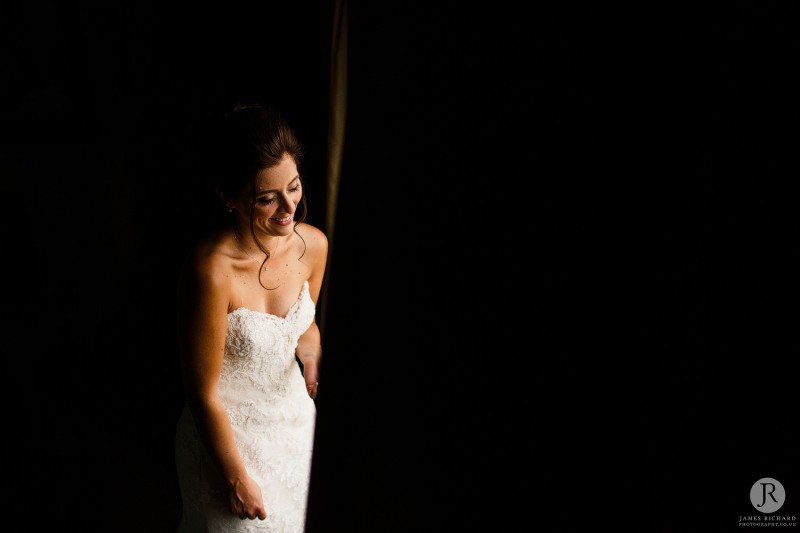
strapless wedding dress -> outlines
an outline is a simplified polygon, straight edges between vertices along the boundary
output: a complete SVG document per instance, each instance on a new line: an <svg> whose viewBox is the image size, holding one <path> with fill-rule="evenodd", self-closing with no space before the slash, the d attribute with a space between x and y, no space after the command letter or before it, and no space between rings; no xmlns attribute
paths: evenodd
<svg viewBox="0 0 800 533"><path fill-rule="evenodd" d="M218 388L232 425L238 449L250 475L260 484L267 513L266 520L242 520L230 511L225 484L209 457L197 434L191 412L185 406L177 425L175 455L183 507L178 533L221 533L244 532L303 533L305 522L316 412L315 402L309 397L295 353L298 340L314 320L315 306L310 297L306 280L297 300L285 317L239 308L228 314L228 326L224 357Z"/></svg>

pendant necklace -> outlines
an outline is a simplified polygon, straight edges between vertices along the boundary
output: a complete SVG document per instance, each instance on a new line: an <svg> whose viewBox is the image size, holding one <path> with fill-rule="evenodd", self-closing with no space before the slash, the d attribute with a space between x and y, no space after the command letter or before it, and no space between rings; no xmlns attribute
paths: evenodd
<svg viewBox="0 0 800 533"><path fill-rule="evenodd" d="M251 255L244 247L238 236L238 231L234 230L234 237L237 242L238 247L249 257L253 260L259 263L264 265L264 271L268 271L269 267L266 263L266 260L260 260Z"/></svg>

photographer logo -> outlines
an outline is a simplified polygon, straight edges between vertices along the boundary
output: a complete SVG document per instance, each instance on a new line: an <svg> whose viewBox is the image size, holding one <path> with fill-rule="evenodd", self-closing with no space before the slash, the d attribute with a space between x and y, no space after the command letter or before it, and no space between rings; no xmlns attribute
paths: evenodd
<svg viewBox="0 0 800 533"><path fill-rule="evenodd" d="M751 504L757 513L738 516L738 527L782 527L797 528L797 517L789 510L789 514L775 513L783 507L787 495L784 487L777 479L767 477L758 480L751 486L749 496Z"/></svg>
<svg viewBox="0 0 800 533"><path fill-rule="evenodd" d="M772 513L781 508L785 500L785 491L783 486L780 482L773 478L762 478L755 482L751 488L750 493L750 499L755 509L763 513Z"/></svg>

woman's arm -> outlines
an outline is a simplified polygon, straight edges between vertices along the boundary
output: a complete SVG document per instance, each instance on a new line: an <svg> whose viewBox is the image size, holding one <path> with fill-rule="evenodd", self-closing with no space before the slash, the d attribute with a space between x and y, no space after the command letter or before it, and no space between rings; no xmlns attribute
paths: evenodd
<svg viewBox="0 0 800 533"><path fill-rule="evenodd" d="M309 292L312 300L317 303L325 273L328 253L328 241L326 235L316 227L303 223L301 234L306 241L307 249L306 259L311 269L309 280ZM296 350L296 354L303 366L303 373L305 378L307 391L312 398L316 398L319 379L319 365L322 354L321 337L319 328L315 318L313 322L300 338Z"/></svg>
<svg viewBox="0 0 800 533"><path fill-rule="evenodd" d="M232 429L226 410L217 393L217 386L222 366L227 326L229 291L220 260L212 257L198 259L187 278L180 316L179 329L181 336L181 365L187 400L200 436L227 483L231 510L240 517L266 519L266 513L260 488L249 476L236 447Z"/></svg>

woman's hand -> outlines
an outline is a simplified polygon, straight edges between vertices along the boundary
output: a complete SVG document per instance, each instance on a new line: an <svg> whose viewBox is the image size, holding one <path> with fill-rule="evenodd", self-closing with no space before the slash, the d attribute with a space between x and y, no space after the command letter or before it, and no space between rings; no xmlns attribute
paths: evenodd
<svg viewBox="0 0 800 533"><path fill-rule="evenodd" d="M260 487L252 478L248 477L244 479L235 481L229 490L229 494L230 506L233 513L241 519L257 519L264 520L267 516Z"/></svg>
<svg viewBox="0 0 800 533"><path fill-rule="evenodd" d="M316 399L318 390L319 380L318 373L318 369L316 364L309 364L304 367L304 376L306 384L306 388L309 395L312 399Z"/></svg>

